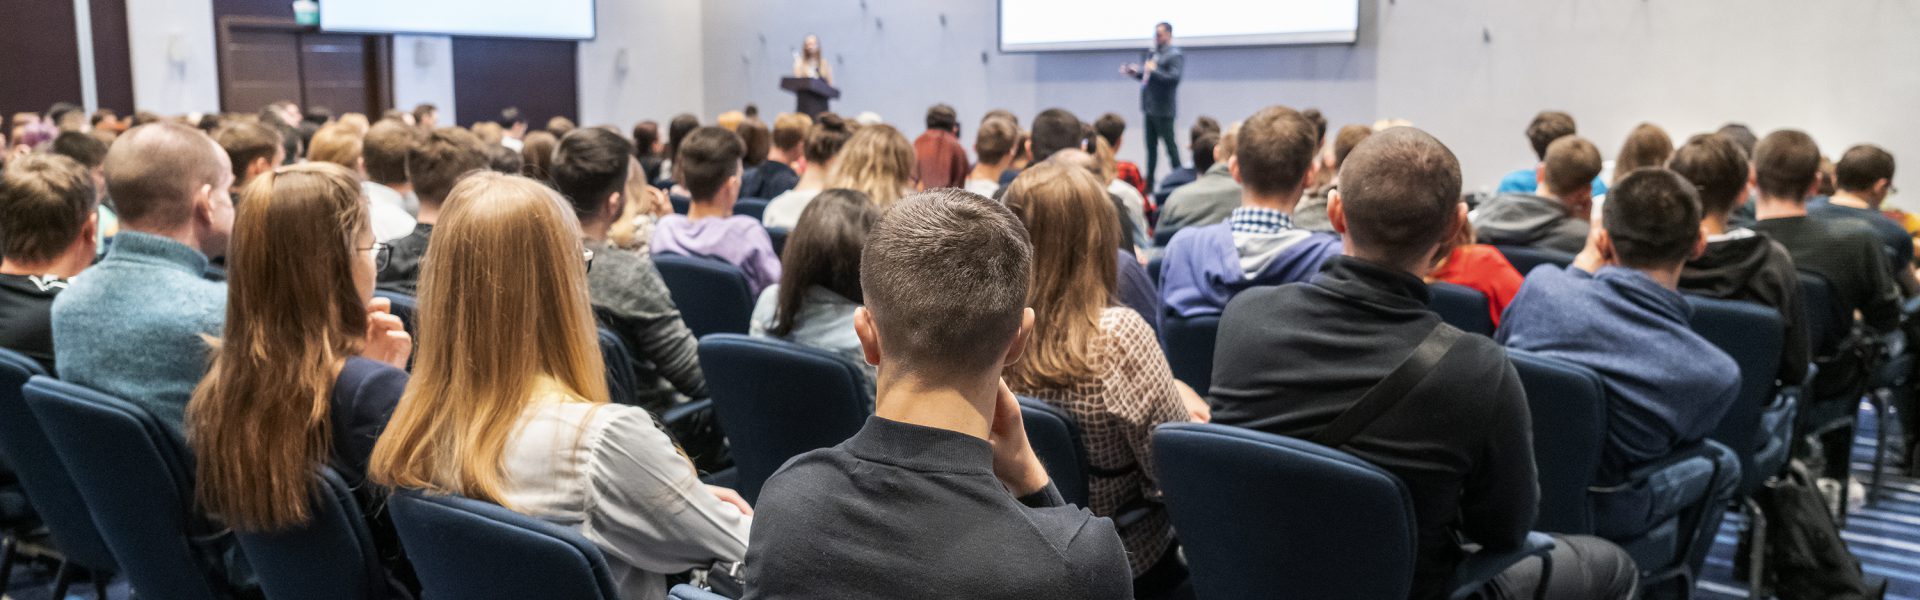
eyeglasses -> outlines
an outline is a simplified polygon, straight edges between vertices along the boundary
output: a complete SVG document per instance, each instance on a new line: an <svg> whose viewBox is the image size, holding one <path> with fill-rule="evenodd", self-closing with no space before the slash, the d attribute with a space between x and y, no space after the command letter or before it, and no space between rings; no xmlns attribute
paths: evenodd
<svg viewBox="0 0 1920 600"><path fill-rule="evenodd" d="M375 272L384 271L390 262L392 251L392 246L384 243L380 243L376 242L372 247L359 249L362 251L373 251L375 254Z"/></svg>
<svg viewBox="0 0 1920 600"><path fill-rule="evenodd" d="M587 272L591 271L594 256L594 252L590 249L583 249L582 252Z"/></svg>

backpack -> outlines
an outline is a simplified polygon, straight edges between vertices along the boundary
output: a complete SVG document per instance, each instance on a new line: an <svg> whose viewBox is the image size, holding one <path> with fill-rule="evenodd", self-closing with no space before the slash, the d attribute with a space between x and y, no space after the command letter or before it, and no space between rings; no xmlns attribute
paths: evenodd
<svg viewBox="0 0 1920 600"><path fill-rule="evenodd" d="M1865 580L1859 560L1854 557L1843 541L1827 506L1826 498L1815 485L1815 479L1804 463L1794 459L1781 477L1770 479L1754 498L1769 525L1765 543L1766 583L1780 600L1879 600L1885 597L1886 581L1870 586ZM1747 556L1750 539L1742 535L1738 556Z"/></svg>

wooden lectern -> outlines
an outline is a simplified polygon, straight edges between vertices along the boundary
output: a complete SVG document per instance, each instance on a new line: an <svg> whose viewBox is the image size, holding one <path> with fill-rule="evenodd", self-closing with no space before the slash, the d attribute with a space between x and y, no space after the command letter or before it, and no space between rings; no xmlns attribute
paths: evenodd
<svg viewBox="0 0 1920 600"><path fill-rule="evenodd" d="M788 77L781 80L781 88L795 94L797 99L797 112L813 117L828 110L829 99L837 99L840 95L839 91L820 78L808 78Z"/></svg>

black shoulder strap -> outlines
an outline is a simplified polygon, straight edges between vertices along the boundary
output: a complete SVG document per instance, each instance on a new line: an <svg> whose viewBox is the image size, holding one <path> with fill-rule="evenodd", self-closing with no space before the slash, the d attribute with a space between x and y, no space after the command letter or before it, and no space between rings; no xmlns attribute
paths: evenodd
<svg viewBox="0 0 1920 600"><path fill-rule="evenodd" d="M1436 325L1416 349L1385 378L1370 389L1356 402L1310 440L1315 443L1334 448L1344 445L1409 393L1413 387L1428 377L1440 361L1455 345L1463 333L1458 329L1441 323Z"/></svg>

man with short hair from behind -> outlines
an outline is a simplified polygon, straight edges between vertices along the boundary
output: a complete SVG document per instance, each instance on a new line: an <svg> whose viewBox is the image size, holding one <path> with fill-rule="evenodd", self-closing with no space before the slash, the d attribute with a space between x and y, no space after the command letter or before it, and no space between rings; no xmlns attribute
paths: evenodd
<svg viewBox="0 0 1920 600"><path fill-rule="evenodd" d="M0 240L4 240L4 252L0 254L0 345L37 361L49 374L57 373L51 323L51 308L56 295L68 288L69 281L92 264L96 252L97 198L94 176L82 164L59 154L35 153L11 161L0 176Z"/></svg>
<svg viewBox="0 0 1920 600"><path fill-rule="evenodd" d="M50 148L51 152L74 160L87 170L90 175L96 199L95 212L97 223L95 229L95 242L103 247L107 239L112 237L119 231L119 220L116 212L109 206L103 203L106 199L106 185L104 171L105 158L109 150L109 145L93 135L74 132L64 132L54 139Z"/></svg>
<svg viewBox="0 0 1920 600"><path fill-rule="evenodd" d="M1871 144L1861 144L1848 149L1835 166L1834 183L1837 192L1830 197L1810 200L1807 206L1808 213L1817 218L1853 219L1870 227L1887 250L1893 277L1908 298L1920 294L1920 281L1916 281L1913 265L1914 243L1902 226L1881 212L1883 204L1893 192L1892 179L1895 167L1894 157L1882 148Z"/></svg>
<svg viewBox="0 0 1920 600"><path fill-rule="evenodd" d="M1155 236L1169 240L1181 230L1189 227L1211 225L1226 221L1231 215L1232 211L1240 207L1244 189L1231 172L1230 165L1234 156L1239 125L1235 124L1217 135L1204 135L1194 144L1195 152L1204 145L1210 149L1210 155L1200 175L1191 182L1175 187L1160 207ZM1196 155L1196 168L1203 164Z"/></svg>
<svg viewBox="0 0 1920 600"><path fill-rule="evenodd" d="M234 179L225 151L200 131L174 123L159 123L133 128L115 142L105 161L108 192L120 209L122 228L107 256L56 298L50 316L60 379L131 401L151 411L161 422L180 427L185 407L208 364L208 339L221 333L225 318L226 285L209 277L211 259L225 256L234 216L231 189Z"/></svg>
<svg viewBox="0 0 1920 600"><path fill-rule="evenodd" d="M856 310L855 327L868 361L878 367L876 412L851 440L793 458L767 481L759 498L747 560L748 598L904 598L928 594L989 600L1039 598L1115 600L1132 597L1130 567L1113 522L1064 503L1028 443L1017 402L1000 377L1004 368L1020 358L1033 325L1033 311L1025 305L1032 251L1020 222L1001 204L963 190L941 189L912 194L894 205L869 236L860 266L865 307Z"/></svg>
<svg viewBox="0 0 1920 600"><path fill-rule="evenodd" d="M982 122L976 134L974 150L978 160L962 186L968 191L985 196L990 196L999 190L1001 175L1010 169L1014 158L1014 145L1020 134L1018 127L1012 121L1002 118L989 118Z"/></svg>
<svg viewBox="0 0 1920 600"><path fill-rule="evenodd" d="M1227 161L1230 174L1242 186L1241 203L1224 223L1184 228L1171 239L1163 255L1162 300L1168 311L1183 318L1220 313L1235 294L1251 287L1309 281L1327 260L1341 253L1340 237L1296 229L1290 218L1312 174L1317 137L1313 124L1298 111L1279 105L1261 110L1238 128L1233 157Z"/></svg>
<svg viewBox="0 0 1920 600"><path fill-rule="evenodd" d="M284 162L286 153L282 130L261 123L241 121L224 125L213 132L213 138L226 153L232 168L234 178L233 187L236 201L238 192L256 176L280 166Z"/></svg>
<svg viewBox="0 0 1920 600"><path fill-rule="evenodd" d="M1544 163L1550 145L1560 138L1575 135L1578 129L1572 116L1562 111L1542 111L1533 118L1525 132L1537 157ZM1539 166L1516 170L1503 177L1496 191L1497 194L1512 194L1535 193L1540 183L1537 177ZM1591 182L1591 196L1597 197L1605 194L1608 186L1596 175Z"/></svg>
<svg viewBox="0 0 1920 600"><path fill-rule="evenodd" d="M386 267L378 275L378 289L410 296L417 296L417 284L422 262L427 252L433 227L442 211L442 205L448 194L461 177L471 172L488 168L488 161L483 144L471 133L456 127L444 127L423 136L409 147L405 161L405 170L420 207L413 230L406 235L388 242L390 256Z"/></svg>
<svg viewBox="0 0 1920 600"><path fill-rule="evenodd" d="M1703 254L1688 261L1679 279L1679 289L1689 294L1762 304L1779 311L1783 326L1783 343L1777 381L1794 386L1804 382L1811 359L1803 297L1794 260L1784 247L1765 234L1730 224L1731 214L1746 201L1754 177L1746 153L1731 139L1711 134L1699 134L1677 148L1667 166L1697 188L1702 208L1701 228L1707 239Z"/></svg>
<svg viewBox="0 0 1920 600"><path fill-rule="evenodd" d="M1395 474L1407 484L1418 534L1412 598L1445 597L1455 569L1466 555L1457 539L1464 536L1495 552L1518 548L1534 523L1538 497L1529 408L1518 376L1501 347L1484 337L1463 334L1427 309L1430 293L1423 279L1465 216L1457 197L1462 184L1458 161L1447 147L1421 130L1393 127L1360 143L1345 167L1352 183L1331 194L1329 218L1345 240L1341 251L1311 283L1250 289L1231 300L1222 316L1212 391L1213 422L1326 443ZM1632 559L1610 543L1590 537L1564 535L1556 540L1546 598L1621 598L1631 592L1636 576ZM1349 440L1319 440L1320 436L1374 387L1393 375L1407 355L1439 335L1444 352L1425 379ZM1544 582L1540 562L1530 559L1497 578L1485 595L1496 598L1528 598Z"/></svg>
<svg viewBox="0 0 1920 600"><path fill-rule="evenodd" d="M1814 140L1804 132L1789 129L1772 132L1758 143L1753 157L1755 185L1759 199L1756 205L1757 222L1751 228L1772 238L1786 248L1798 270L1823 277L1834 295L1841 315L1859 315L1858 320L1874 335L1894 332L1902 322L1898 285L1894 282L1882 243L1869 226L1851 219L1817 219L1808 214L1807 202L1819 182L1820 151ZM1821 476L1845 482L1850 473L1853 427L1849 424L1819 437L1826 463ZM1831 407L1811 401L1830 395L1821 393L1846 387L1845 369L1822 368L1815 377L1814 385L1800 409L1802 414ZM1833 347L1813 347L1815 358L1835 351ZM1852 323L1838 325L1844 329Z"/></svg>
<svg viewBox="0 0 1920 600"><path fill-rule="evenodd" d="M1207 172L1215 162L1214 150L1221 136L1221 128L1218 122L1211 117L1203 115L1196 118L1189 132L1189 148L1193 161L1192 167L1175 168L1159 181L1156 190L1152 195L1162 206L1174 189L1192 182L1201 174Z"/></svg>
<svg viewBox="0 0 1920 600"><path fill-rule="evenodd" d="M750 296L755 297L766 287L779 282L781 266L766 230L759 221L747 216L732 214L739 196L744 145L735 133L719 127L702 127L689 134L681 144L675 162L683 184L691 194L691 203L687 215L667 215L656 223L651 244L652 254L668 253L719 260L739 267L747 278Z"/></svg>
<svg viewBox="0 0 1920 600"><path fill-rule="evenodd" d="M1739 366L1725 352L1692 330L1690 306L1676 289L1686 261L1703 253L1702 210L1694 184L1668 169L1643 167L1617 180L1589 242L1570 267L1535 267L1504 314L1495 339L1508 347L1587 367L1599 375L1606 390L1608 416L1595 486L1611 486L1627 481L1633 470L1659 461L1713 433L1739 393ZM1638 536L1688 508L1661 498L1677 490L1655 481L1642 490L1619 492L1612 501L1595 504L1595 529L1608 535ZM1727 448L1712 448L1715 464L1702 506L1708 507L1692 531L1674 532L1677 547L1693 547L1697 557L1679 557L1696 568L1713 542L1722 511L1739 477L1739 462Z"/></svg>
<svg viewBox="0 0 1920 600"><path fill-rule="evenodd" d="M1547 148L1543 162L1536 170L1537 190L1503 194L1484 203L1472 213L1472 222L1481 243L1496 245L1526 246L1574 254L1584 249L1588 235L1594 197L1588 182L1601 173L1603 162L1598 149L1590 141L1569 134L1553 141Z"/></svg>
<svg viewBox="0 0 1920 600"><path fill-rule="evenodd" d="M947 187L962 187L970 171L966 151L959 140L960 128L957 114L953 107L943 103L930 107L926 115L926 131L913 142L916 157L917 171L921 189L931 189Z"/></svg>
<svg viewBox="0 0 1920 600"><path fill-rule="evenodd" d="M594 268L588 272L589 290L606 326L614 331L635 355L635 373L641 397L632 400L657 413L674 405L674 392L692 398L708 396L697 356L697 342L682 320L649 254L618 248L606 242L609 230L630 200L624 192L630 175L632 145L617 134L600 128L578 129L561 140L555 151L551 173L553 186L568 200L579 218L586 248L594 254Z"/></svg>
<svg viewBox="0 0 1920 600"><path fill-rule="evenodd" d="M1070 149L1086 150L1086 135L1085 126L1074 113L1062 108L1049 108L1035 117L1033 127L1024 145L1030 164L1044 161L1059 151ZM1013 178L1019 173L1016 169L1002 174L1002 185L991 197L1001 199Z"/></svg>
<svg viewBox="0 0 1920 600"><path fill-rule="evenodd" d="M384 119L371 127L364 138L362 158L366 179L361 184L364 193L368 199L372 226L377 240L383 242L406 236L415 229L417 222L412 213L417 211L418 200L413 191L406 168L407 155L423 136L421 130L396 120ZM411 212L408 205L415 207Z"/></svg>
<svg viewBox="0 0 1920 600"><path fill-rule="evenodd" d="M801 179L800 168L812 166L806 163L802 147L813 124L813 119L807 115L799 113L782 113L775 118L771 132L770 147L766 161L759 166L758 180L760 184L753 197L770 200L794 188Z"/></svg>

